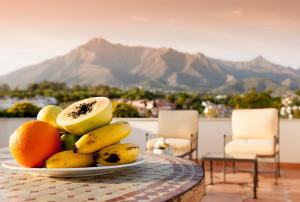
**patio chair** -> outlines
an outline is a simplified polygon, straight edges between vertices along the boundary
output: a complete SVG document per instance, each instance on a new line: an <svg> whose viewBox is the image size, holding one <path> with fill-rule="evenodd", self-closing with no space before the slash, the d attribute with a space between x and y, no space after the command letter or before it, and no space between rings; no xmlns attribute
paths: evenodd
<svg viewBox="0 0 300 202"><path fill-rule="evenodd" d="M198 111L194 110L160 110L158 117L158 126L157 133L154 138L149 138L149 134L146 134L146 149L152 151L157 141L160 141L161 138L164 138L165 142L169 145L173 152L173 155L180 157L184 157L189 156L189 159L192 160L192 155L194 151L196 154L196 162L198 158L198 115L199 117Z"/></svg>
<svg viewBox="0 0 300 202"><path fill-rule="evenodd" d="M277 177L280 177L280 164L279 141L279 125L278 110L271 108L266 108L264 109L248 109L234 110L232 114L232 135L228 136L224 135L224 151L226 155L246 155L250 153L257 155L257 158L274 158L274 171L275 180L275 184L277 184ZM234 169L235 171L235 164Z"/></svg>

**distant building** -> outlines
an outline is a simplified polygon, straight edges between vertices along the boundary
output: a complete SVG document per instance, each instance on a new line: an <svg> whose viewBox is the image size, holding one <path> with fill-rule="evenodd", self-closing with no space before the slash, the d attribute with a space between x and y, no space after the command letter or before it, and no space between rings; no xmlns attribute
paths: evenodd
<svg viewBox="0 0 300 202"><path fill-rule="evenodd" d="M141 108L152 109L153 107L153 101L149 100L134 100L132 101L128 101L131 105L137 108Z"/></svg>
<svg viewBox="0 0 300 202"><path fill-rule="evenodd" d="M201 105L205 107L204 111L204 115L207 117L212 118L226 118L231 116L232 110L231 108L222 104L218 104L212 103L208 101L203 101Z"/></svg>
<svg viewBox="0 0 300 202"><path fill-rule="evenodd" d="M157 108L161 110L171 110L176 109L176 104L171 102L165 101L167 100L160 99L159 100L155 100L153 101L154 103L153 105Z"/></svg>
<svg viewBox="0 0 300 202"><path fill-rule="evenodd" d="M222 99L226 99L227 97L227 95L218 95L217 94L216 99L221 100Z"/></svg>
<svg viewBox="0 0 300 202"><path fill-rule="evenodd" d="M114 99L113 101L117 102L121 102L129 104L138 109L139 115L143 117L157 117L158 115L158 111L161 110L169 110L176 109L176 104L174 103L172 103L162 99L152 100L148 100L144 99L140 100L136 100L118 99Z"/></svg>
<svg viewBox="0 0 300 202"><path fill-rule="evenodd" d="M35 96L36 97L26 98L6 97L4 97L0 99L0 109L7 109L14 105L16 103L24 102L28 102L33 104L41 108L47 105L57 105L58 103L57 99L53 97Z"/></svg>

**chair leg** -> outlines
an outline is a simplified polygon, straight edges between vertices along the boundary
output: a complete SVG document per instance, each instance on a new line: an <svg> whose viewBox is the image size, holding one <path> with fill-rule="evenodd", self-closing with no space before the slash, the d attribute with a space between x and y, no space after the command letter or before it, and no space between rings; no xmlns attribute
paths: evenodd
<svg viewBox="0 0 300 202"><path fill-rule="evenodd" d="M224 163L223 174L223 181L226 182L226 171L227 173L226 168L226 159L224 159Z"/></svg>
<svg viewBox="0 0 300 202"><path fill-rule="evenodd" d="M236 164L234 160L232 163L232 169L235 174L236 172Z"/></svg>
<svg viewBox="0 0 300 202"><path fill-rule="evenodd" d="M275 155L274 158L274 165L275 171L274 172L275 176L274 174L275 180L275 184L276 186L278 184L277 180L278 174L278 168L277 159L277 155Z"/></svg>
<svg viewBox="0 0 300 202"><path fill-rule="evenodd" d="M281 177L280 166L280 154L278 150L277 157L278 155L277 165L278 169L277 167L278 171L278 177Z"/></svg>

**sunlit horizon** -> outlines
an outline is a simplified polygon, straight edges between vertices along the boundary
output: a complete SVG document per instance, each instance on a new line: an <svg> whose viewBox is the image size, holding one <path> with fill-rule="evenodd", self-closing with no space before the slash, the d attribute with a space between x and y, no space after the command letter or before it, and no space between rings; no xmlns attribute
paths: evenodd
<svg viewBox="0 0 300 202"><path fill-rule="evenodd" d="M292 0L288 1L262 1L199 1L191 0L183 2L166 0L160 1L139 1L133 0L124 2L114 1L72 1L68 0L58 1L38 1L34 0L14 1L8 1L0 0L0 45L0 75L6 74L19 68L37 63L64 54L95 37L101 37L113 43L119 43L132 46L161 47L169 47L184 52L194 53L199 52L214 58L236 61L245 61L250 60L260 55L274 63L295 68L300 68L299 53L300 42L299 38L300 30L300 3Z"/></svg>

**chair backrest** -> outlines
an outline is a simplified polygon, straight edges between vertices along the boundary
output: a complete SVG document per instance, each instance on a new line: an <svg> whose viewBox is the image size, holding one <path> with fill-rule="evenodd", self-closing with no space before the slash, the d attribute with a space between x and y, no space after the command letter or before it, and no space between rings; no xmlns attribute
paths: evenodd
<svg viewBox="0 0 300 202"><path fill-rule="evenodd" d="M232 114L232 129L233 139L272 139L273 141L274 136L278 136L278 110L274 108L267 108L263 109L246 109L234 110Z"/></svg>
<svg viewBox="0 0 300 202"><path fill-rule="evenodd" d="M194 110L161 110L160 112L159 110L158 121L158 129L157 133L159 137L172 138L181 138L190 139L192 133L195 138L198 132L198 119L199 115L198 111Z"/></svg>

